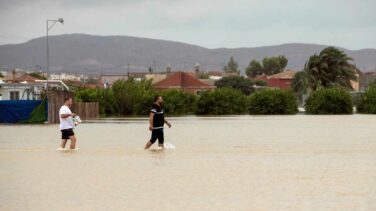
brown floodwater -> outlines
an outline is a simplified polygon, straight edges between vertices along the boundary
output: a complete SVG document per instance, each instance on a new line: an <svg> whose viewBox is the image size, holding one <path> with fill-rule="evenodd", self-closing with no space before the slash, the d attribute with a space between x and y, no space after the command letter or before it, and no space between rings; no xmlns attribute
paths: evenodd
<svg viewBox="0 0 376 211"><path fill-rule="evenodd" d="M60 140L60 132L57 125L0 125L0 210L256 210L376 210L376 116L366 115L334 116L320 116L297 115L293 116L243 116L221 117L182 117L170 119L173 125L171 129L165 129L165 142L175 145L177 149L143 151L143 146L150 136L147 120L143 118L127 119L104 119L83 123L76 128L79 150L75 152L66 152L56 151Z"/></svg>

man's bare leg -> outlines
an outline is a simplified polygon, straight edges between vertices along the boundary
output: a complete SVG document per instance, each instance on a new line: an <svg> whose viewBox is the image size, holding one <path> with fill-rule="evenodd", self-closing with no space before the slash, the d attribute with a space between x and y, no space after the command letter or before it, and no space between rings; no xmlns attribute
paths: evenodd
<svg viewBox="0 0 376 211"><path fill-rule="evenodd" d="M149 141L148 141L145 146L144 149L146 149L151 148L149 147L153 144Z"/></svg>
<svg viewBox="0 0 376 211"><path fill-rule="evenodd" d="M74 135L69 137L71 141L70 148L71 149L75 149L76 147L76 138Z"/></svg>
<svg viewBox="0 0 376 211"><path fill-rule="evenodd" d="M65 148L67 142L67 139L62 139L62 141L60 146L62 149L66 149Z"/></svg>

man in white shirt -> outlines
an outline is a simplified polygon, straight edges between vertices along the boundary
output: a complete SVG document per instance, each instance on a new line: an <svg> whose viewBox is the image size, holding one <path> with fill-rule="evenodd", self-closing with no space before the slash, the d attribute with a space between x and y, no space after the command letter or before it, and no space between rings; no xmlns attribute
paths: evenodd
<svg viewBox="0 0 376 211"><path fill-rule="evenodd" d="M59 150L64 150L68 139L70 139L71 140L70 149L74 150L76 145L76 139L75 135L73 131L75 125L72 118L76 116L76 114L71 112L70 108L72 104L73 101L71 97L64 99L64 105L60 108L59 112L60 122L60 129L62 133L62 141Z"/></svg>

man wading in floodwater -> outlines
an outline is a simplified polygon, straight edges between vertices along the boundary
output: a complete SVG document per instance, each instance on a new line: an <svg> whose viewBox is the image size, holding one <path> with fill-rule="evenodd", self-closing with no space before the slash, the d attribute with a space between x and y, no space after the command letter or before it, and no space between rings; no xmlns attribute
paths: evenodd
<svg viewBox="0 0 376 211"><path fill-rule="evenodd" d="M75 126L73 119L76 115L76 114L71 112L70 108L72 104L73 101L71 97L64 99L64 105L60 108L59 112L60 122L60 128L62 135L62 141L59 149L57 150L64 150L68 139L70 139L71 140L70 149L74 150L75 148L76 142L76 138L73 129Z"/></svg>
<svg viewBox="0 0 376 211"><path fill-rule="evenodd" d="M145 145L145 149L148 149L158 138L158 141L159 147L164 148L164 138L163 127L165 123L167 124L170 129L171 125L167 120L165 120L162 107L163 100L161 96L157 95L154 99L154 103L152 106L149 116L149 124L150 122L149 130L152 131L151 138Z"/></svg>

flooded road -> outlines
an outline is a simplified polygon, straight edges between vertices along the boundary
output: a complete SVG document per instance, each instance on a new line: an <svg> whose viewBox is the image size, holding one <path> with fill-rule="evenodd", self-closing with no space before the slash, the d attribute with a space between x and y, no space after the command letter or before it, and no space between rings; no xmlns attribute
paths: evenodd
<svg viewBox="0 0 376 211"><path fill-rule="evenodd" d="M57 125L0 125L0 210L212 210L376 210L376 116L366 115L334 116L320 116L296 115L294 116L246 116L224 117L183 117L171 119L172 129L165 128L165 142L175 145L177 149L165 150L143 150L143 146L150 137L147 120L143 118L129 119L109 119L97 120L81 124L75 130L77 137L79 150L75 152L57 152L61 134Z"/></svg>

